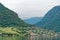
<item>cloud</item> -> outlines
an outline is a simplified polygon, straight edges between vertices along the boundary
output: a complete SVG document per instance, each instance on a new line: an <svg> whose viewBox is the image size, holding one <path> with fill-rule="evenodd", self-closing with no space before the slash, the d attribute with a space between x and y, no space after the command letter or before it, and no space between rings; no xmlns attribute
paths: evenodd
<svg viewBox="0 0 60 40"><path fill-rule="evenodd" d="M51 8L55 6L60 5L60 0L59 1L57 0L0 0L0 2L1 2L7 7L13 10L18 13L19 17L23 19L25 18L36 17L40 17L45 15L47 11L51 9Z"/></svg>

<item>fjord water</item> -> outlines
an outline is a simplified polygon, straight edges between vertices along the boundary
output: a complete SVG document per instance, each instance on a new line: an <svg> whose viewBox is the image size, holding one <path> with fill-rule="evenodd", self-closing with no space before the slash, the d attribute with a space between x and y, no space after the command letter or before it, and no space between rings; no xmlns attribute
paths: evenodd
<svg viewBox="0 0 60 40"><path fill-rule="evenodd" d="M60 40L60 37L59 36L55 37L57 36L54 37L50 36L49 37L40 35L41 36L33 36L31 39L31 36L26 36L28 37L24 36L26 37L16 36L13 37L9 36L0 36L0 40Z"/></svg>

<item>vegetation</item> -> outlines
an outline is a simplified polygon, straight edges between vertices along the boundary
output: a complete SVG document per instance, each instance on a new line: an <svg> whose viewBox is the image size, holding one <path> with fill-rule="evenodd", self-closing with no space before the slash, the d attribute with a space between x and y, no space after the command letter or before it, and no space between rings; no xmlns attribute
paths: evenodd
<svg viewBox="0 0 60 40"><path fill-rule="evenodd" d="M37 26L42 26L40 27L44 28L56 31L56 32L60 32L60 17L59 19L60 15L60 6L56 6L49 11L47 13L42 20L42 22L41 20L38 24L37 22Z"/></svg>
<svg viewBox="0 0 60 40"><path fill-rule="evenodd" d="M38 36L38 38L39 40L42 39L48 38L50 40L49 38L53 37L52 38L53 40L55 36L56 38L58 35L56 34L59 34L53 31L54 30L49 30L41 28L35 27L24 27L20 29L13 27L0 27L0 39L2 40L9 40L7 39L12 40L31 40L29 38L32 36L33 36L36 40ZM35 38L33 35L29 34L32 33L37 34L37 35ZM1 34L2 33L4 34ZM11 34L12 34L12 35L11 36ZM2 35L4 36L1 36ZM6 37L6 35L7 35L7 36ZM13 35L14 35L14 36L13 37ZM4 39L2 39L2 38L3 38Z"/></svg>
<svg viewBox="0 0 60 40"><path fill-rule="evenodd" d="M17 13L16 13L13 11L7 8L0 3L0 26L3 27L12 27L10 26L14 27L12 26L22 27L26 27L30 26L30 25L21 20L18 16Z"/></svg>
<svg viewBox="0 0 60 40"><path fill-rule="evenodd" d="M30 39L28 39L28 37L31 38L31 36L36 35L36 36L41 37L41 34L43 36L42 38L45 39L43 38L45 36L45 37L48 36L48 37L54 36L54 37L57 36L58 33L55 32L55 31L52 30L44 29L43 28L35 27L36 26L30 25L26 23L19 18L18 15L15 12L7 8L0 3L0 40L25 40L26 39L26 40L30 40ZM30 34L33 33L32 35ZM47 35L45 36L45 35ZM42 26L43 27L43 26ZM39 39L40 40L40 39Z"/></svg>

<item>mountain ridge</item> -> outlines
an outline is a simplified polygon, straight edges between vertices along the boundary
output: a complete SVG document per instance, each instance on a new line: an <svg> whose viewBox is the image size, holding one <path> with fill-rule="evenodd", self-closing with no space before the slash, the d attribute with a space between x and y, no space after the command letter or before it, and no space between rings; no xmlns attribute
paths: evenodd
<svg viewBox="0 0 60 40"><path fill-rule="evenodd" d="M59 28L60 24L59 26L60 22L60 17L59 19L60 15L60 6L56 6L54 7L50 10L49 10L42 20L42 22L41 20L38 24L37 22L37 26L41 26L43 28L52 29L50 30L59 31L60 30L60 26Z"/></svg>
<svg viewBox="0 0 60 40"><path fill-rule="evenodd" d="M39 22L43 17L31 17L33 18L25 19L24 21L29 24L33 25Z"/></svg>
<svg viewBox="0 0 60 40"><path fill-rule="evenodd" d="M28 24L26 23L18 17L17 13L9 9L2 4L0 2L0 26L20 26L25 27L23 26L28 26Z"/></svg>

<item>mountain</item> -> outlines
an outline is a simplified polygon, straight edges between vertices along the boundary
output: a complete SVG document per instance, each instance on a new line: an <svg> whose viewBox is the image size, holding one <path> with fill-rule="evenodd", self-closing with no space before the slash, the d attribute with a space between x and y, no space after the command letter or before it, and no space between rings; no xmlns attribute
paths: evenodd
<svg viewBox="0 0 60 40"><path fill-rule="evenodd" d="M36 26L41 26L39 27L50 29L55 31L60 32L60 6L56 6L49 11L47 13L42 20L38 23L37 24Z"/></svg>
<svg viewBox="0 0 60 40"><path fill-rule="evenodd" d="M28 24L23 21L18 17L17 13L7 8L2 4L0 2L0 26L3 27L11 27L16 26L23 27L30 26Z"/></svg>
<svg viewBox="0 0 60 40"><path fill-rule="evenodd" d="M9 9L2 5L0 2L0 36L2 36L3 35L3 37L5 37L6 40L6 37L5 36L7 36L7 37L14 37L14 39L11 40L14 40L16 37L18 40L25 40L25 39L28 39L28 37L30 37L31 33L35 33L33 35L37 34L37 35L43 35L42 37L44 36L45 37L44 35L47 35L49 38L51 35L50 34L52 34L53 37L55 37L55 35L53 35L53 34L56 34L53 30L42 29L43 28L35 27L35 26L33 26L31 27L31 25L28 24L23 21L23 20L20 19L18 16L17 13ZM22 37L23 39L21 39ZM26 37L26 36L28 36ZM26 38L24 39L24 38ZM29 26L30 26L30 27ZM47 33L46 33L47 32ZM4 35L5 35L5 36ZM11 39L11 38L10 38Z"/></svg>
<svg viewBox="0 0 60 40"><path fill-rule="evenodd" d="M24 20L26 23L33 25L39 22L42 18L43 17L34 17Z"/></svg>

